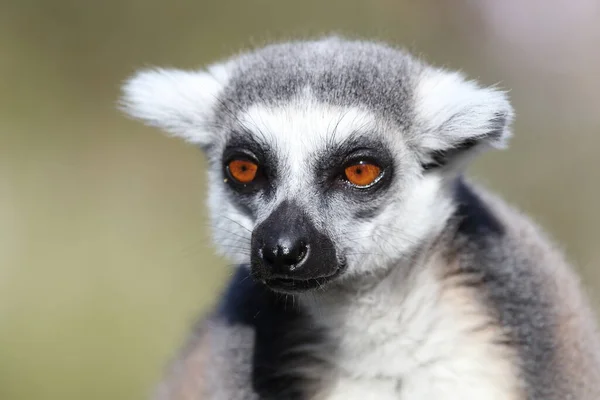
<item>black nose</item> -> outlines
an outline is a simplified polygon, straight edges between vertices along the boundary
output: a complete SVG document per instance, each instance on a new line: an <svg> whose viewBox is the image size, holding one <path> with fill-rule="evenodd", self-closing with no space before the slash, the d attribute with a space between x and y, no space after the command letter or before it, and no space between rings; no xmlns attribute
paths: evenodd
<svg viewBox="0 0 600 400"><path fill-rule="evenodd" d="M297 237L285 236L281 237L275 237L271 240L267 240L261 249L262 257L264 261L273 271L277 275L288 275L301 266L302 262L306 259L309 249L305 240Z"/></svg>
<svg viewBox="0 0 600 400"><path fill-rule="evenodd" d="M280 283L284 282L298 289L300 285L299 281L313 281L319 279L318 284L324 278L329 277L336 273L340 267L332 241L328 236L316 228L310 217L295 203L284 201L260 224L254 230L252 236L252 244L251 265L254 278L264 281L269 285L276 281Z"/></svg>

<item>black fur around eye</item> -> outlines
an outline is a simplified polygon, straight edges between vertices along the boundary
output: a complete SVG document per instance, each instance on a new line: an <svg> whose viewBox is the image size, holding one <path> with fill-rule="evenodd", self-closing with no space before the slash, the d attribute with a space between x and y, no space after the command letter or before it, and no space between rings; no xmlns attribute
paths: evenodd
<svg viewBox="0 0 600 400"><path fill-rule="evenodd" d="M260 157L255 155L255 153L245 148L234 147L226 149L223 155L223 167L224 183L228 184L232 189L241 194L254 194L261 191L266 191L270 189L270 182L268 174L269 170Z"/></svg>
<svg viewBox="0 0 600 400"><path fill-rule="evenodd" d="M337 187L341 189L350 189L353 191L347 193L361 193L368 194L387 187L391 181L393 170L393 159L387 150L378 146L364 147L347 151L346 154L332 155L331 162L336 164L331 165L330 169Z"/></svg>

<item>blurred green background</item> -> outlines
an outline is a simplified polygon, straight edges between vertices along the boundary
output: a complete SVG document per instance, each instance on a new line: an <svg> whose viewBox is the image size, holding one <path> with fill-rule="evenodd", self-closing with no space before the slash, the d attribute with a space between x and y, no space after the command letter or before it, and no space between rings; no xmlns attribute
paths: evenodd
<svg viewBox="0 0 600 400"><path fill-rule="evenodd" d="M384 39L403 46L437 64L459 69L483 82L508 88L517 111L516 134L509 152L490 153L475 163L470 173L530 214L558 240L582 274L596 306L599 300L600 220L600 14L597 0L447 0L215 1L102 0L0 0L0 399L146 399L171 355L180 345L193 320L210 306L229 273L226 261L214 257L206 230L204 159L199 150L124 118L115 108L120 83L137 68L151 65L193 68L267 41L335 32L355 36Z"/></svg>

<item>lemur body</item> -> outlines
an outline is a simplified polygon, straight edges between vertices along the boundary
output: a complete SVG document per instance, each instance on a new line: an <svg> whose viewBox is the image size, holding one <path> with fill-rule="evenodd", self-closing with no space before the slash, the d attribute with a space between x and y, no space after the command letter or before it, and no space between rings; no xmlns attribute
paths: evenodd
<svg viewBox="0 0 600 400"><path fill-rule="evenodd" d="M240 264L215 310L199 324L156 396L160 399L312 399L316 400L357 399L478 399L551 400L600 398L600 351L594 318L572 269L539 228L500 199L463 179L461 173L471 157L486 148L503 146L510 135L512 109L503 92L467 81L460 75L426 65L403 52L382 44L329 38L320 40L271 45L195 72L168 70L141 71L126 84L123 106L132 115L203 147L209 162L209 201L217 249Z"/></svg>

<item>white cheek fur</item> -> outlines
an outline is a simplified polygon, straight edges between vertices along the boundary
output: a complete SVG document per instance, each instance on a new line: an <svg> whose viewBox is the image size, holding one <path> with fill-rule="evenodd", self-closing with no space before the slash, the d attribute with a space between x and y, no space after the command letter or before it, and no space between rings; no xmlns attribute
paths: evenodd
<svg viewBox="0 0 600 400"><path fill-rule="evenodd" d="M406 180L401 198L382 210L375 219L351 224L344 228L349 234L339 233L342 247L346 248L348 256L348 274L366 274L371 273L378 269L388 268L391 263L399 260L402 256L410 253L412 249L433 233L442 221L446 220L452 210L452 203L442 194L443 177L437 174L418 176L415 172L415 177Z"/></svg>

